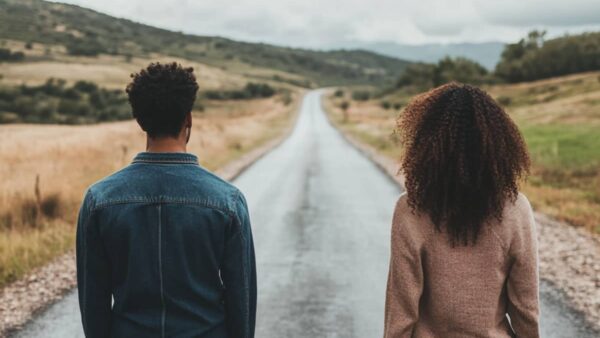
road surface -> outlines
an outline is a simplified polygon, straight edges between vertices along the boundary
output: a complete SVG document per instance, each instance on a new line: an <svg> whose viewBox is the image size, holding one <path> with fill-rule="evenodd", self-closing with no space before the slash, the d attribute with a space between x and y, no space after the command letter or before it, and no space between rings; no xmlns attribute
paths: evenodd
<svg viewBox="0 0 600 338"><path fill-rule="evenodd" d="M321 108L319 91L312 91L305 97L297 124L291 136L279 147L257 162L234 182L246 195L251 213L257 257L259 290L256 337L349 337L366 338L382 336L384 300L389 254L390 225L394 206L400 192L397 186L373 164L348 144L328 122ZM50 308L19 333L17 337L82 337L76 295L74 291ZM542 325L543 337L593 337L592 333L584 331L576 314L566 308L552 289L544 285L542 295L543 316Z"/></svg>

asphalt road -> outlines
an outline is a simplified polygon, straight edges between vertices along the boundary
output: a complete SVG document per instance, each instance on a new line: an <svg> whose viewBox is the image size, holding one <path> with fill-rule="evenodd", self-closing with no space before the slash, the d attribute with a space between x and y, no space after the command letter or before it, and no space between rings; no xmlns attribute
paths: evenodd
<svg viewBox="0 0 600 338"><path fill-rule="evenodd" d="M251 213L257 257L259 289L257 337L351 337L366 338L382 336L384 298L388 264L390 226L393 208L400 191L377 167L349 145L327 121L320 104L320 92L315 91L308 94L304 100L301 113L293 133L282 145L257 162L234 182L246 195ZM74 291L50 308L28 325L17 337L82 337L76 295ZM584 329L579 316L564 306L559 293L543 283L542 292L542 337L597 337Z"/></svg>

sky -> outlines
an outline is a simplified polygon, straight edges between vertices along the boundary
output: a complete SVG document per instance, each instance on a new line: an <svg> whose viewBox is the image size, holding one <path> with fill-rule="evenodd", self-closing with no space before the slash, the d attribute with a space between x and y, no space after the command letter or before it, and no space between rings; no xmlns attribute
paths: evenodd
<svg viewBox="0 0 600 338"><path fill-rule="evenodd" d="M112 15L163 28L193 34L226 37L243 41L262 42L295 47L324 48L340 47L349 42L371 43L376 42L393 42L401 44L453 43L464 42L515 42L533 29L545 29L550 37L587 31L600 31L600 0L346 0L342 1L324 0L287 1L283 0L172 0L168 1L146 0L62 0L62 2L75 4Z"/></svg>

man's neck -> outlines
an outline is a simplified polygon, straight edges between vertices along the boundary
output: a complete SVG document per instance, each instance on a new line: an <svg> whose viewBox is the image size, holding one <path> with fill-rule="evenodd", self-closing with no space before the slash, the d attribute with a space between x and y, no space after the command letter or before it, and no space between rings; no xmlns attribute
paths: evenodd
<svg viewBox="0 0 600 338"><path fill-rule="evenodd" d="M178 138L165 137L163 138L148 138L147 143L146 152L155 152L159 153L168 152L187 152L186 146L186 142Z"/></svg>

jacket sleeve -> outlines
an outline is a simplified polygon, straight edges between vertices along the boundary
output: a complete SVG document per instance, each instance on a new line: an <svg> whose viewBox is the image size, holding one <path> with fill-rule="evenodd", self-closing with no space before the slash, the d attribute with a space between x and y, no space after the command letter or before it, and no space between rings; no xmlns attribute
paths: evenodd
<svg viewBox="0 0 600 338"><path fill-rule="evenodd" d="M537 236L534 217L529 203L524 196L519 196L518 205L519 216L515 234L510 247L510 253L512 262L507 281L507 288L508 302L507 311L510 318L512 327L515 332L517 337L522 337L535 338L540 336L539 331L538 261Z"/></svg>
<svg viewBox="0 0 600 338"><path fill-rule="evenodd" d="M255 257L253 241L247 205L243 196L239 192L234 202L235 211L229 235L226 243L224 259L221 272L225 290L225 304L227 329L230 337L243 338L254 338L256 310L256 302L257 294Z"/></svg>
<svg viewBox="0 0 600 338"><path fill-rule="evenodd" d="M77 226L76 245L77 277L80 310L84 331L86 337L110 337L111 305L110 272L109 261L102 243L97 223L91 210L93 203L92 193L88 190L80 210Z"/></svg>
<svg viewBox="0 0 600 338"><path fill-rule="evenodd" d="M412 337L415 324L418 320L419 308L419 303L423 288L423 275L419 245L419 241L410 230L411 226L405 223L407 219L405 213L410 212L407 208L402 206L402 199L397 203L392 224L391 247L391 255L386 295L384 333L384 338L391 338Z"/></svg>

